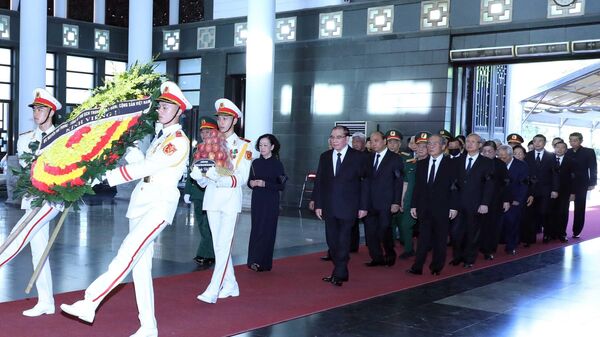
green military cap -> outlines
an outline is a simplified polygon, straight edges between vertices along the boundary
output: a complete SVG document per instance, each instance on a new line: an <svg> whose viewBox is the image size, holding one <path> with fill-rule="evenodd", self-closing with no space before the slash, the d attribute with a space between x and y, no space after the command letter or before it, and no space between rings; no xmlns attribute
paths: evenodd
<svg viewBox="0 0 600 337"><path fill-rule="evenodd" d="M431 135L431 133L425 131L421 131L415 135L415 143L419 144L420 143L426 143Z"/></svg>
<svg viewBox="0 0 600 337"><path fill-rule="evenodd" d="M463 146L466 144L466 139L464 135L456 135L455 139L459 141Z"/></svg>
<svg viewBox="0 0 600 337"><path fill-rule="evenodd" d="M200 120L200 129L218 129L218 127L217 123L213 118L209 117L201 117Z"/></svg>
<svg viewBox="0 0 600 337"><path fill-rule="evenodd" d="M516 133L512 133L508 135L506 139L508 144L522 144L524 141L523 137Z"/></svg>
<svg viewBox="0 0 600 337"><path fill-rule="evenodd" d="M446 140L451 140L453 138L450 132L444 129L441 129L438 133L444 138L448 139Z"/></svg>
<svg viewBox="0 0 600 337"><path fill-rule="evenodd" d="M385 135L386 139L391 139L402 140L403 138L402 134L399 131L392 129L388 131L387 132Z"/></svg>

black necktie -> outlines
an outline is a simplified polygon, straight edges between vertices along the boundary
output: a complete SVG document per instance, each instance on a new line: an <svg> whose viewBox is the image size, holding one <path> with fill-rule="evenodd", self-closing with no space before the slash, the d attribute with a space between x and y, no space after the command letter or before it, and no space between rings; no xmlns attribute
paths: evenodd
<svg viewBox="0 0 600 337"><path fill-rule="evenodd" d="M431 166L429 175L428 184L432 185L434 181L435 175L435 165L436 159L434 159L432 160L432 164Z"/></svg>
<svg viewBox="0 0 600 337"><path fill-rule="evenodd" d="M46 132L42 132L42 133L41 136L42 134L42 139L46 136Z"/></svg>
<svg viewBox="0 0 600 337"><path fill-rule="evenodd" d="M377 153L376 158L373 168L375 172L377 171L379 162L380 154L378 154Z"/></svg>
<svg viewBox="0 0 600 337"><path fill-rule="evenodd" d="M337 158L335 172L336 177L339 172L341 165L342 161L341 160L341 153L337 153Z"/></svg>
<svg viewBox="0 0 600 337"><path fill-rule="evenodd" d="M540 164L541 162L541 152L539 152L538 151L536 160L537 164Z"/></svg>
<svg viewBox="0 0 600 337"><path fill-rule="evenodd" d="M560 167L560 158L558 157L556 157L556 166L559 167Z"/></svg>
<svg viewBox="0 0 600 337"><path fill-rule="evenodd" d="M469 160L468 164L466 168L466 172L467 174L469 173L472 166L472 162L473 158L471 157L469 157L468 160Z"/></svg>

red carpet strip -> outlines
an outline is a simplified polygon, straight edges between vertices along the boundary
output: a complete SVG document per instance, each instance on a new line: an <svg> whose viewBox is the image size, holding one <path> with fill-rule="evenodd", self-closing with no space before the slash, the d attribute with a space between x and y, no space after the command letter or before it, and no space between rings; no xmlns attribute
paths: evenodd
<svg viewBox="0 0 600 337"><path fill-rule="evenodd" d="M546 244L538 243L528 248L520 248L516 257L503 254L501 245L494 261L484 261L480 255L473 269L448 266L442 271L442 276L421 275L409 275L404 272L412 263L412 259L398 261L394 267L367 267L363 265L370 260L364 246L358 254L352 254L350 264L350 280L340 288L321 281L321 277L329 275L332 269L331 263L320 261L322 253L291 257L276 260L272 272L256 273L243 266L236 267L236 275L240 287L241 297L221 299L215 304L206 304L195 299L209 283L212 270L201 271L182 275L154 279L156 312L160 336L194 337L209 336L225 336L239 333L394 292L521 258L600 236L598 225L600 209L589 209L581 240L570 239L565 245L556 241ZM33 306L37 299L20 300L0 304L0 336L23 337L45 337L56 336L65 337L128 336L137 330L139 324L132 283L117 288L104 302L97 312L93 326L61 314L59 305L83 298L83 291L78 291L56 295L57 314L29 319L21 315L22 311Z"/></svg>

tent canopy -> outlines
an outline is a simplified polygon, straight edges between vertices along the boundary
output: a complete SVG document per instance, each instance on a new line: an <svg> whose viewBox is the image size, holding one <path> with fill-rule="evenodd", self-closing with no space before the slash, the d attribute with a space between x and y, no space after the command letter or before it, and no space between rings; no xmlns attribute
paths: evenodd
<svg viewBox="0 0 600 337"><path fill-rule="evenodd" d="M539 88L536 94L521 101L524 115L523 122L527 121L545 124L550 124L562 126L567 125L594 129L600 126L600 63L595 63L549 83Z"/></svg>

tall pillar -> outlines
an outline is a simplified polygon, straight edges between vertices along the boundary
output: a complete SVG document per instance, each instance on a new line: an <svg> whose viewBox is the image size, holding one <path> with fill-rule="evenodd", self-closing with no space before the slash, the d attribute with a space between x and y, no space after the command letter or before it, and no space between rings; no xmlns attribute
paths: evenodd
<svg viewBox="0 0 600 337"><path fill-rule="evenodd" d="M11 0L10 3L10 10L14 11L18 11L19 5L19 0Z"/></svg>
<svg viewBox="0 0 600 337"><path fill-rule="evenodd" d="M131 65L137 61L141 63L146 63L151 61L152 57L152 34L153 4L152 0L129 0L129 16L128 39L128 65Z"/></svg>
<svg viewBox="0 0 600 337"><path fill-rule="evenodd" d="M93 22L99 24L105 24L106 3L106 1L104 0L94 0L94 13Z"/></svg>
<svg viewBox="0 0 600 337"><path fill-rule="evenodd" d="M46 39L47 35L47 11L45 5L40 5L39 0L22 0L20 8L20 30L19 53L19 71L18 86L19 104L18 108L19 124L18 129L20 133L33 129L34 125L31 108L28 107L32 100L32 94L35 88L45 88L46 56L47 43Z"/></svg>
<svg viewBox="0 0 600 337"><path fill-rule="evenodd" d="M274 40L275 18L275 0L266 0L260 1L248 0L248 37L246 43L246 78L245 131L245 137L254 141L261 135L265 133L272 133L273 125L273 97L274 77L273 73L274 61Z"/></svg>
<svg viewBox="0 0 600 337"><path fill-rule="evenodd" d="M54 16L57 17L63 18L67 18L67 1L69 0L54 0Z"/></svg>
<svg viewBox="0 0 600 337"><path fill-rule="evenodd" d="M169 0L169 25L178 25L179 23L179 0Z"/></svg>

